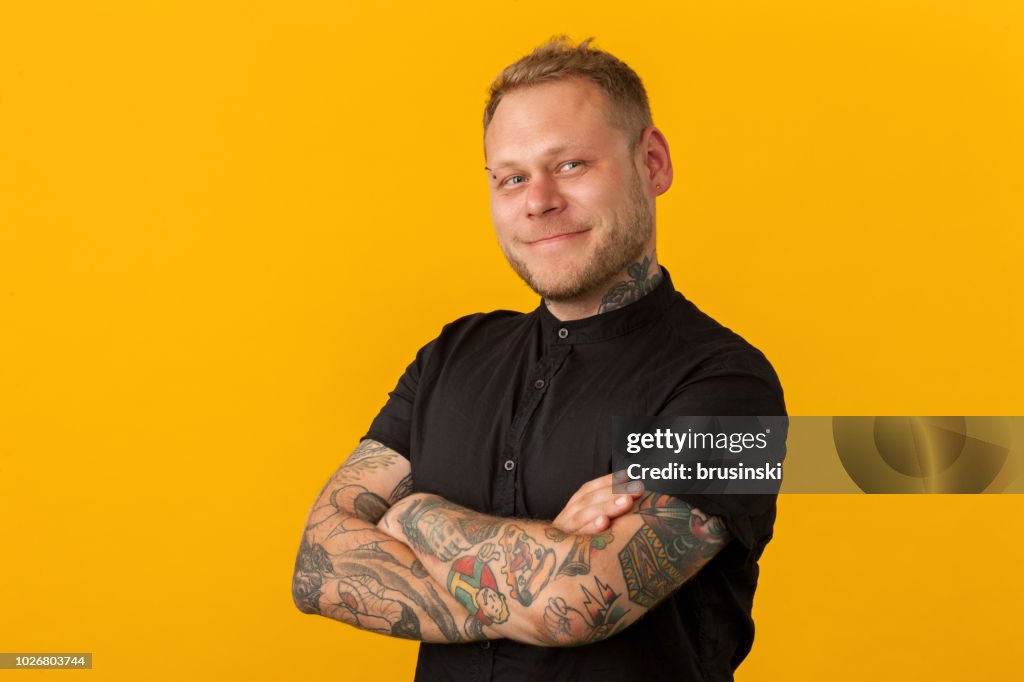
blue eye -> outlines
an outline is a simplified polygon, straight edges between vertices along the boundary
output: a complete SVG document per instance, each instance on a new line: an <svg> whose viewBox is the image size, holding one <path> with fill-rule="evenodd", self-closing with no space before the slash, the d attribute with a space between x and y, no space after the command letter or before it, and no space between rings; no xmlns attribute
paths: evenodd
<svg viewBox="0 0 1024 682"><path fill-rule="evenodd" d="M517 176L512 176L507 179L503 182L504 185L508 185L521 184L520 182L513 182L519 180L525 181L525 177L520 175L515 175Z"/></svg>
<svg viewBox="0 0 1024 682"><path fill-rule="evenodd" d="M562 165L563 169L571 170L583 164L583 161L570 161Z"/></svg>

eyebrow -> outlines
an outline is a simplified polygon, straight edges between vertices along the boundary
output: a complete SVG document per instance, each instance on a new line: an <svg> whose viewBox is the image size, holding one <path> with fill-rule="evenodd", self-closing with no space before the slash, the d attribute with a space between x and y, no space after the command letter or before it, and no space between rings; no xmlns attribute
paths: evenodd
<svg viewBox="0 0 1024 682"><path fill-rule="evenodd" d="M542 152L541 156L556 156L570 149L588 150L584 147L579 145L559 145L557 146L551 147ZM508 166L516 165L516 162L501 162L492 167L488 166L484 166L484 170L492 172L498 169Z"/></svg>

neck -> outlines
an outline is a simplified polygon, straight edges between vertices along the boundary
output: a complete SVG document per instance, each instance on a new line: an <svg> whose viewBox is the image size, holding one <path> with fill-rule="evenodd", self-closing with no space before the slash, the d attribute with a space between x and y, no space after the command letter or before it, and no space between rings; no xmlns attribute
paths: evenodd
<svg viewBox="0 0 1024 682"><path fill-rule="evenodd" d="M548 309L558 320L567 321L580 319L622 308L650 293L660 282L662 278L661 270L658 264L656 255L653 251L649 257L645 255L641 260L629 266L605 284L591 292L574 299L557 301L545 300Z"/></svg>

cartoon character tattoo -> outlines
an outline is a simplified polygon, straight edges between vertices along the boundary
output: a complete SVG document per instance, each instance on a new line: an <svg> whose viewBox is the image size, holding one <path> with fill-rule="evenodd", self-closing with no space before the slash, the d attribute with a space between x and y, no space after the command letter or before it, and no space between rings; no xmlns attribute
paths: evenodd
<svg viewBox="0 0 1024 682"><path fill-rule="evenodd" d="M448 591L471 613L465 627L468 633L480 633L482 626L507 622L509 613L506 597L498 591L498 585L494 575L487 562L499 557L493 545L489 543L483 545L476 556L467 556L454 560L447 582Z"/></svg>

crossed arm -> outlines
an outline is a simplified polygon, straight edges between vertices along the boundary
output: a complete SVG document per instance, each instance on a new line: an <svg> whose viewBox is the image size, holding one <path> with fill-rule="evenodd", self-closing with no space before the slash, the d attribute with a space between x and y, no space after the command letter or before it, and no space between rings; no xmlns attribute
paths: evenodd
<svg viewBox="0 0 1024 682"><path fill-rule="evenodd" d="M303 533L293 576L292 593L296 606L305 613L318 614L367 630L387 635L429 642L460 642L486 638L483 633L463 633L457 624L463 620L462 606L431 578L421 563L406 545L381 532L376 525L391 503L407 495L412 487L407 459L376 441L367 440L362 442L324 487L313 506Z"/></svg>
<svg viewBox="0 0 1024 682"><path fill-rule="evenodd" d="M396 503L384 516L378 526L413 550L428 572L464 605L470 616L467 622L478 622L509 638L536 645L569 646L596 642L624 629L696 573L729 539L722 522L669 495L647 494L635 504L632 512L615 520L607 531L595 535L569 534L544 521L490 517L454 505L435 495L413 494Z"/></svg>
<svg viewBox="0 0 1024 682"><path fill-rule="evenodd" d="M306 613L319 613L370 631L431 642L455 642L506 637L535 645L568 646L597 642L628 626L698 571L730 538L722 522L669 495L644 495L623 515L610 522L611 515L574 521L560 517L554 522L491 517L458 506L435 495L411 494L407 460L375 441L364 441L324 488L312 510L296 564L293 593L297 606Z"/></svg>

